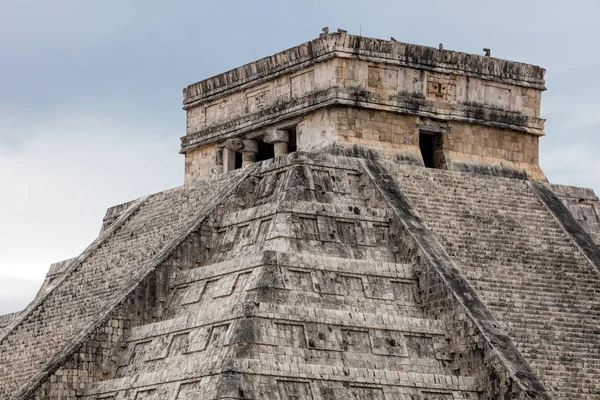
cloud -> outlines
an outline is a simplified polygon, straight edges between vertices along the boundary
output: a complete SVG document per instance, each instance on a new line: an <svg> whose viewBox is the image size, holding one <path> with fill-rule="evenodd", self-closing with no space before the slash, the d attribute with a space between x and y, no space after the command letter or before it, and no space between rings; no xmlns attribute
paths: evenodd
<svg viewBox="0 0 600 400"><path fill-rule="evenodd" d="M183 179L183 158L179 153L179 137L184 134L185 116L181 109L181 89L188 84L317 37L323 26L346 28L352 33L435 46L442 41L448 49L479 53L483 47L491 47L493 56L538 64L547 68L547 88L542 101L542 118L548 118L545 137L541 139L541 164L552 182L592 187L600 193L600 161L594 151L600 147L599 82L600 53L593 50L600 30L595 18L600 11L600 3L587 2L575 4L555 1L460 2L431 1L410 3L379 0L368 2L339 0L286 2L266 0L259 6L251 2L163 2L155 0L107 0L100 2L24 0L0 2L0 88L0 203L0 282L17 277L41 280L51 263L79 254L97 235L105 208L143 195L179 185ZM16 288L25 281L12 281Z"/></svg>
<svg viewBox="0 0 600 400"><path fill-rule="evenodd" d="M567 185L588 187L594 189L596 194L600 194L600 163L598 159L597 151L600 146L600 123L589 125L578 125L572 122L571 126L575 128L570 134L569 137L559 140L560 145L552 146L542 146L540 154L540 162L549 179L553 183L558 183ZM567 124L573 121L567 120Z"/></svg>
<svg viewBox="0 0 600 400"><path fill-rule="evenodd" d="M18 148L0 147L0 186L8 194L0 198L0 279L7 276L32 277L43 277L51 263L78 255L98 234L105 211L108 207L182 184L182 166L183 157L177 153L179 142L176 134L163 133L160 126L153 126L151 117L144 121L131 121L105 120L89 110L79 110L75 113L26 125L22 129L28 131ZM132 128L145 134L130 135Z"/></svg>
<svg viewBox="0 0 600 400"><path fill-rule="evenodd" d="M0 278L0 315L2 315L18 311L24 309L28 303L32 301L41 286L43 280L20 278L2 277L4 278Z"/></svg>

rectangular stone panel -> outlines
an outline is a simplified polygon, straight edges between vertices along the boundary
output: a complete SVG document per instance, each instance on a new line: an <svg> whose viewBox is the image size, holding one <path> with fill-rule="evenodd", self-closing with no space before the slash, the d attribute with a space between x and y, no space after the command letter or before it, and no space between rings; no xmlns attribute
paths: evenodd
<svg viewBox="0 0 600 400"><path fill-rule="evenodd" d="M229 274L222 277L217 281L210 281L213 282L217 282L211 287L212 291L210 294L212 298L224 297L229 296L232 294L236 280L237 280L237 275L233 274ZM207 292L207 299L209 294L208 292Z"/></svg>
<svg viewBox="0 0 600 400"><path fill-rule="evenodd" d="M209 105L205 108L205 120L207 125L213 124L224 117L223 108L225 106L223 101L221 99L220 101L213 103Z"/></svg>
<svg viewBox="0 0 600 400"><path fill-rule="evenodd" d="M339 240L340 238L341 243L346 244L353 245L357 243L357 234L355 222L351 222L342 220L337 220L336 224Z"/></svg>
<svg viewBox="0 0 600 400"><path fill-rule="evenodd" d="M351 386L350 391L353 399L368 400L385 400L384 392L382 388L366 387L355 386Z"/></svg>
<svg viewBox="0 0 600 400"><path fill-rule="evenodd" d="M238 249L247 245L251 244L252 232L251 228L250 228L249 224L238 225L234 239L233 248Z"/></svg>
<svg viewBox="0 0 600 400"><path fill-rule="evenodd" d="M237 231L237 226L230 226L225 229L220 231L219 232L219 241L217 247L217 252L225 252L229 251L233 248Z"/></svg>
<svg viewBox="0 0 600 400"><path fill-rule="evenodd" d="M347 194L351 193L351 188L350 181L348 175L348 171L340 169L334 169L330 171L330 175L332 186L333 192L341 194Z"/></svg>
<svg viewBox="0 0 600 400"><path fill-rule="evenodd" d="M255 112L265 107L270 100L270 89L269 85L265 85L267 86L254 87L250 89L246 92L246 96L248 108L248 112Z"/></svg>
<svg viewBox="0 0 600 400"><path fill-rule="evenodd" d="M190 340L190 332L184 332L186 333L177 334L173 335L170 346L169 351L169 357L175 356L187 352Z"/></svg>
<svg viewBox="0 0 600 400"><path fill-rule="evenodd" d="M392 289L393 297L396 301L408 302L410 303L415 302L415 282L411 281L398 280L394 280L390 282L390 284Z"/></svg>
<svg viewBox="0 0 600 400"><path fill-rule="evenodd" d="M343 329L341 330L342 344L342 350L354 353L371 353L371 346L369 332L365 330L366 331L357 330Z"/></svg>
<svg viewBox="0 0 600 400"><path fill-rule="evenodd" d="M287 347L302 348L306 348L306 343L305 330L303 325L299 325L279 323L274 323L277 330L277 344L282 345Z"/></svg>
<svg viewBox="0 0 600 400"><path fill-rule="evenodd" d="M314 217L300 216L296 216L293 218L294 224L294 229L297 237L306 240L319 240L319 232L317 223L317 219Z"/></svg>
<svg viewBox="0 0 600 400"><path fill-rule="evenodd" d="M320 170L317 169L313 170L313 174L315 186L315 191L323 194L327 192L333 192L333 186L330 175L329 171L325 170Z"/></svg>
<svg viewBox="0 0 600 400"><path fill-rule="evenodd" d="M310 292L314 291L313 288L312 278L310 273L306 271L300 270L294 270L288 269L286 274L285 281L286 288L292 290L296 290L301 291Z"/></svg>
<svg viewBox="0 0 600 400"><path fill-rule="evenodd" d="M208 344L209 347L219 347L223 346L227 344L227 333L229 328L229 324L225 324L221 325L213 326L211 330L210 338Z"/></svg>
<svg viewBox="0 0 600 400"><path fill-rule="evenodd" d="M194 282L187 287L188 288L183 288L183 293L181 303L183 305L191 304L196 303L200 301L203 295L205 288L206 281L197 281L199 282Z"/></svg>
<svg viewBox="0 0 600 400"><path fill-rule="evenodd" d="M335 220L333 218L326 216L317 216L318 227L319 231L319 240L325 242L338 241L337 229L335 224Z"/></svg>
<svg viewBox="0 0 600 400"><path fill-rule="evenodd" d="M341 281L341 287L339 291L342 295L347 296L353 296L364 297L364 287L362 278L357 276L340 275Z"/></svg>
<svg viewBox="0 0 600 400"><path fill-rule="evenodd" d="M403 335L400 332L394 331L376 330L372 330L369 332L373 354L406 357L407 353L405 346L405 340Z"/></svg>
<svg viewBox="0 0 600 400"><path fill-rule="evenodd" d="M307 348L316 349L338 351L342 351L342 341L341 332L338 327L329 325L312 323L307 323L305 332L307 341Z"/></svg>
<svg viewBox="0 0 600 400"><path fill-rule="evenodd" d="M281 400L312 400L313 398L309 382L295 381L277 381L277 385Z"/></svg>
<svg viewBox="0 0 600 400"><path fill-rule="evenodd" d="M151 361L160 359L164 359L168 353L171 340L171 335L163 335L154 338L151 344L147 350L147 356L146 360Z"/></svg>
<svg viewBox="0 0 600 400"><path fill-rule="evenodd" d="M340 382L336 382L332 381L329 382L325 381L319 381L318 384L319 395L322 400L332 400L349 399L353 399L348 386Z"/></svg>
<svg viewBox="0 0 600 400"><path fill-rule="evenodd" d="M202 327L192 330L189 335L189 342L187 350L188 353L200 351L203 351L207 346L211 331L211 328Z"/></svg>
<svg viewBox="0 0 600 400"><path fill-rule="evenodd" d="M366 276L367 284L365 290L365 296L369 298L391 300L395 299L394 291L389 278L385 277L375 276Z"/></svg>
<svg viewBox="0 0 600 400"><path fill-rule="evenodd" d="M511 93L510 89L506 88L496 85L486 84L484 91L484 104L492 106L507 110L511 108Z"/></svg>
<svg viewBox="0 0 600 400"><path fill-rule="evenodd" d="M221 287L219 283L220 279L216 279L212 280L206 281L201 299L202 301L206 301L211 299L220 295L220 289Z"/></svg>
<svg viewBox="0 0 600 400"><path fill-rule="evenodd" d="M412 358L435 358L435 353L432 338L427 336L405 335L406 345L408 356Z"/></svg>
<svg viewBox="0 0 600 400"><path fill-rule="evenodd" d="M329 271L315 271L313 272L316 282L315 286L316 291L325 294L330 294L344 296L364 296L364 288L362 278L358 276L344 275Z"/></svg>
<svg viewBox="0 0 600 400"><path fill-rule="evenodd" d="M410 68L400 68L399 72L399 94L403 96L418 96L422 97L424 93L425 77L426 74L424 70L418 70Z"/></svg>
<svg viewBox="0 0 600 400"><path fill-rule="evenodd" d="M125 366L131 364L141 363L145 361L147 356L148 351L152 342L151 339L147 341L130 344L127 350L123 355L120 362L119 366Z"/></svg>
<svg viewBox="0 0 600 400"><path fill-rule="evenodd" d="M246 290L248 282L249 282L251 274L251 272L243 272L245 273L238 274L232 289L231 293L237 292L239 291L240 292Z"/></svg>
<svg viewBox="0 0 600 400"><path fill-rule="evenodd" d="M179 390L176 400L206 400L210 397L204 396L210 393L207 391L205 379L199 381L188 383L181 384Z"/></svg>
<svg viewBox="0 0 600 400"><path fill-rule="evenodd" d="M383 89L391 91L396 91L398 88L398 70L396 69L387 68L376 66L368 66L368 84L369 88L378 89Z"/></svg>
<svg viewBox="0 0 600 400"><path fill-rule="evenodd" d="M157 392L154 388L150 390L145 390L139 391L136 393L135 400L158 400Z"/></svg>
<svg viewBox="0 0 600 400"><path fill-rule="evenodd" d="M271 218L260 221L257 235L256 242L260 243L266 240L271 226L272 218Z"/></svg>
<svg viewBox="0 0 600 400"><path fill-rule="evenodd" d="M449 342L444 336L439 336L437 335L432 337L432 341L435 355L435 358L439 360L444 360L451 361L455 358L453 358Z"/></svg>
<svg viewBox="0 0 600 400"><path fill-rule="evenodd" d="M300 97L309 92L313 90L315 85L314 76L314 72L312 69L307 71L303 71L296 75L291 77L290 79L291 97Z"/></svg>
<svg viewBox="0 0 600 400"><path fill-rule="evenodd" d="M372 235L375 238L375 242L370 245L376 246L380 246L388 243L389 235L389 225L383 224L373 223L372 227L373 231Z"/></svg>

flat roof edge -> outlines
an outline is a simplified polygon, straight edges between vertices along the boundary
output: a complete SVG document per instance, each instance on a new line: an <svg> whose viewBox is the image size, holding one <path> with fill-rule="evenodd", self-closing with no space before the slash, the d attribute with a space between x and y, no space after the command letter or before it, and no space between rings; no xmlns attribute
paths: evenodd
<svg viewBox="0 0 600 400"><path fill-rule="evenodd" d="M480 55L466 53L388 40L364 37L342 33L330 33L275 54L244 65L187 86L183 91L184 105L221 92L227 91L271 75L275 75L300 64L308 64L343 54L347 57L371 59L386 63L399 64L415 68L443 70L447 72L481 77L485 79L495 79L512 82L514 84L545 89L545 69L539 66Z"/></svg>

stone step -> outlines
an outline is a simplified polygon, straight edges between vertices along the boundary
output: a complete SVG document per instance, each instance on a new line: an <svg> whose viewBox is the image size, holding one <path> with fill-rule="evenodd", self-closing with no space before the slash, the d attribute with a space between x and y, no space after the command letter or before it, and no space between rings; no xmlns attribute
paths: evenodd
<svg viewBox="0 0 600 400"><path fill-rule="evenodd" d="M479 386L476 378L428 373L379 370L300 363L289 363L278 360L277 355L268 360L259 360L240 358L224 360L220 356L217 361L200 361L197 357L184 364L180 364L175 368L137 375L134 379L130 378L119 378L98 383L84 393L86 398L93 398L93 396L112 394L138 388L155 387L155 385L184 380L188 381L210 375L220 374L226 370L229 373L242 373L246 375L257 375L279 379L312 380L319 382L346 382L346 384L372 384L373 380L379 385L388 385L399 389L404 387L436 390L451 394L455 392L478 392ZM171 398L176 391L163 398ZM452 398L463 398L458 393Z"/></svg>
<svg viewBox="0 0 600 400"><path fill-rule="evenodd" d="M385 277L403 279L415 279L414 264L406 264L372 260L362 260L307 253L297 253L277 251L255 251L251 248L246 254L221 262L200 266L196 268L181 272L177 275L175 286L187 284L197 281L265 265L271 265L303 269L336 272L346 274L367 274L371 276Z"/></svg>
<svg viewBox="0 0 600 400"><path fill-rule="evenodd" d="M594 288L589 286L583 287L575 287L564 285L551 286L554 280L549 279L549 284L539 283L533 283L527 286L526 281L517 283L507 280L503 282L494 282L478 280L475 286L486 292L492 293L496 293L499 298L506 297L527 299L533 301L538 301L545 304L565 303L570 304L581 302L585 309L591 310L592 306L600 307L596 298L598 291ZM533 294L530 288L534 289Z"/></svg>
<svg viewBox="0 0 600 400"><path fill-rule="evenodd" d="M413 173L405 168L391 168L396 172L397 180L404 193L476 289L523 354L552 390L562 392L555 398L589 398L586 393L564 388L586 388L593 392L600 376L600 320L594 318L600 308L600 275L574 244L542 203L524 181L479 177L445 171L421 171Z"/></svg>
<svg viewBox="0 0 600 400"><path fill-rule="evenodd" d="M428 354L419 354L420 349L415 347L407 348L389 348L385 346L380 346L372 350L371 345L364 348L348 343L346 348L336 349L316 349L267 345L259 343L238 343L198 350L189 351L184 347L177 347L178 343L173 343L172 350L162 356L152 348L152 358L146 360L139 358L128 364L119 367L115 378L122 378L164 370L170 370L191 363L193 358L199 358L207 360L216 359L222 357L229 358L234 354L243 352L244 358L264 362L275 360L292 365L303 364L378 370L386 370L445 375L453 374L447 363L448 354L433 351Z"/></svg>

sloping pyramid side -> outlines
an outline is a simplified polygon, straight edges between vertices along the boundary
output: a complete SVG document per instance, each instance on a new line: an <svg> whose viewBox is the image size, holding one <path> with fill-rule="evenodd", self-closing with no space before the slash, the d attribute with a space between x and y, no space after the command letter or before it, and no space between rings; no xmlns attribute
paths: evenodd
<svg viewBox="0 0 600 400"><path fill-rule="evenodd" d="M505 398L517 398L526 391L511 375L450 291L432 268L419 262L419 249L388 206L357 159L298 153L263 163L246 186L207 218L212 237L200 234L196 244L177 256L195 267L176 274L161 322L131 328L114 378L100 382L85 391L85 399L222 399L474 399L498 393ZM530 389L540 389L539 398L544 398L543 387L535 382ZM420 294L426 294L428 304L424 304Z"/></svg>
<svg viewBox="0 0 600 400"><path fill-rule="evenodd" d="M152 273L157 265L173 252L206 215L236 186L240 184L248 171L232 174L224 179L205 181L163 192L136 201L77 258L72 261L63 274L36 296L33 302L0 332L0 398L28 398L42 382L55 383L61 391L43 395L39 398L55 398L74 397L86 383L101 379L113 369L119 349L118 344L125 334L124 323L133 324L153 321L158 298L167 289L154 286L155 293L140 293L141 283L148 286L147 275ZM83 370L80 375L60 375L62 367L75 371ZM136 304L134 297L141 301L145 304Z"/></svg>
<svg viewBox="0 0 600 400"><path fill-rule="evenodd" d="M408 168L388 163L384 167L391 173L402 191L472 285L536 373L545 383L554 399L581 399L600 398L600 321L598 317L600 310L600 250L566 210L552 192L556 187L540 183L496 177L486 177L450 171ZM594 232L592 224L583 226L592 236ZM573 204L566 203L568 208L577 210Z"/></svg>
<svg viewBox="0 0 600 400"><path fill-rule="evenodd" d="M191 185L158 194L134 204L104 231L100 238L42 298L39 304L32 304L3 341L2 367L7 373L0 382L7 399L56 399L82 397L89 399L368 399L405 400L428 399L549 398L539 380L435 237L406 203L392 177L383 169L355 158L296 152L229 175L223 180ZM44 349L21 358L10 346L20 342L32 349ZM11 372L8 367L26 367L31 360L38 363L25 371ZM37 321L41 340L36 342L30 323ZM60 299L61 310L46 311Z"/></svg>

